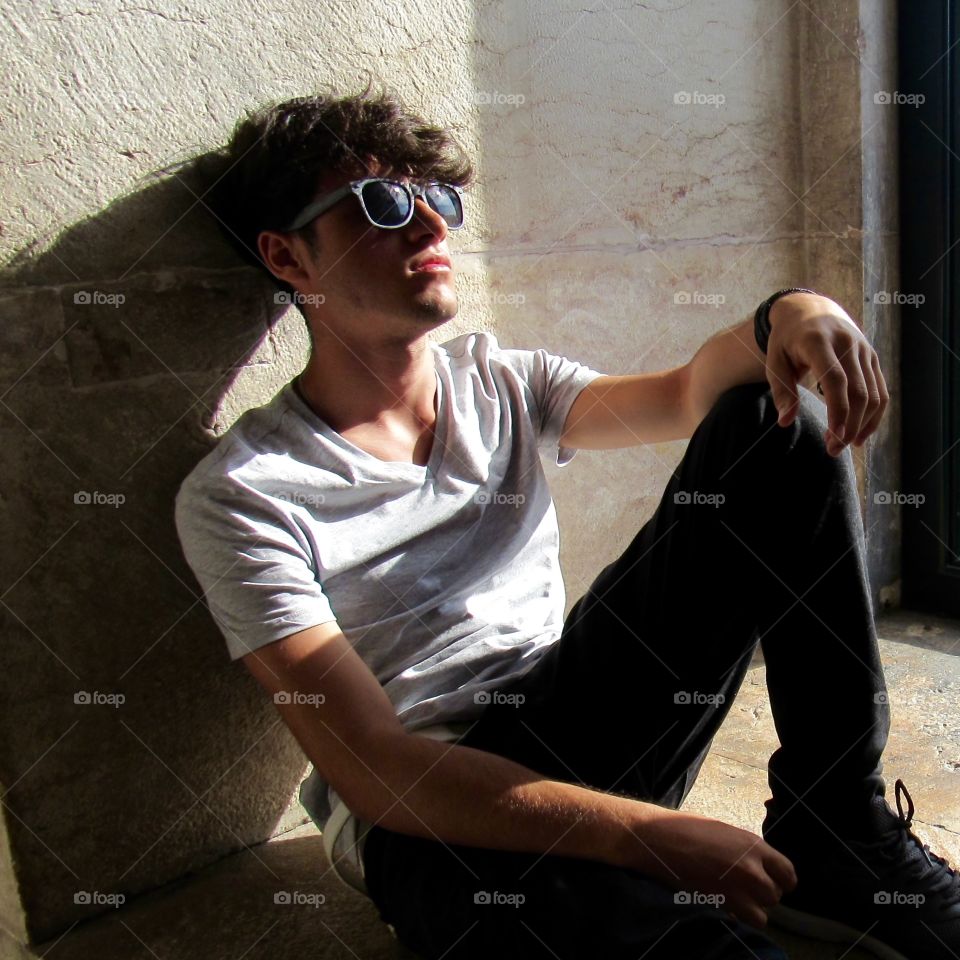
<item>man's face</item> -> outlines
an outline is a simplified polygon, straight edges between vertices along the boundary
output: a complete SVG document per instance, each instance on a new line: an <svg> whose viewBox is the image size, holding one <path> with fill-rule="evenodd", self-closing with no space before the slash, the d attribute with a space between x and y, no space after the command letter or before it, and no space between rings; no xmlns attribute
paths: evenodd
<svg viewBox="0 0 960 960"><path fill-rule="evenodd" d="M383 229L373 226L364 215L357 197L350 193L312 223L314 250L306 246L308 280L300 292L324 295L316 317L333 332L362 332L395 335L403 339L419 336L454 317L458 309L454 271L447 245L446 221L417 196L412 221L399 229ZM375 165L371 173L325 175L314 195L321 196L360 176L392 176L387 168ZM432 257L447 261L447 265L423 266Z"/></svg>

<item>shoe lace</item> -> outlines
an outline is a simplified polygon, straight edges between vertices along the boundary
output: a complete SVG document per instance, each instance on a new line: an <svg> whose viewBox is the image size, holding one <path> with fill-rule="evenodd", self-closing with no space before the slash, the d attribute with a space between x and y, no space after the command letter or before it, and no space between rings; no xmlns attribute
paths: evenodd
<svg viewBox="0 0 960 960"><path fill-rule="evenodd" d="M944 905L960 902L960 872L944 858L931 851L929 845L921 841L911 829L915 807L909 792L901 779L895 781L895 796L898 814L898 820L891 838L883 844L884 849L891 850L906 845L910 845L919 850L933 873L938 877L930 886L931 891L944 893ZM907 813L904 814L901 794L907 798Z"/></svg>

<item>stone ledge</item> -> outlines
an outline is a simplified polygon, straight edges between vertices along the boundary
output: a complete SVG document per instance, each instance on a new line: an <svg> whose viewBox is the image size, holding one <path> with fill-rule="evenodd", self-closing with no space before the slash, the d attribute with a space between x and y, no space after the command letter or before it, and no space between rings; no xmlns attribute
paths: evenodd
<svg viewBox="0 0 960 960"><path fill-rule="evenodd" d="M139 897L114 912L75 925L63 936L27 949L8 940L0 954L5 960L87 960L91 958L137 960L201 958L205 960L278 960L298 957L377 960L402 960L413 957L393 937L371 902L342 883L329 869L319 832L311 822L281 836L227 857L204 869ZM284 891L306 902L275 904L274 895Z"/></svg>

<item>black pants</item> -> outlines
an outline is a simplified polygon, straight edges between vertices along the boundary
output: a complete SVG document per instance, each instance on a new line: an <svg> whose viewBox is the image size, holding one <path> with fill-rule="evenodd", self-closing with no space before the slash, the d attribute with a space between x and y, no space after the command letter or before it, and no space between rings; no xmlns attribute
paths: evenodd
<svg viewBox="0 0 960 960"><path fill-rule="evenodd" d="M783 429L765 382L726 390L697 428L654 513L619 559L604 569L568 616L560 639L510 692L525 694L523 704L496 697L461 742L506 756L548 776L679 808L690 790L760 641L779 746L769 761L768 817L842 832L875 794L885 793L881 757L890 724L865 567L864 535L850 450L833 459L825 450L826 409L817 397L802 387L799 418ZM637 872L583 859L465 847L397 833L377 826L368 834L364 862L371 898L401 941L424 958L606 958L784 958L764 934L710 903L676 903L675 892Z"/></svg>

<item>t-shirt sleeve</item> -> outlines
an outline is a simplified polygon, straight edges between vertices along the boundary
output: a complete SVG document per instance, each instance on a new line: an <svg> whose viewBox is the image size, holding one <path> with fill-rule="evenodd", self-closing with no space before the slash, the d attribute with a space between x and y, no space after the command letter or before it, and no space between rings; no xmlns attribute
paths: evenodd
<svg viewBox="0 0 960 960"><path fill-rule="evenodd" d="M208 494L201 486L184 481L175 499L175 522L183 553L203 592L210 613L225 638L230 659L235 660L257 648L308 627L337 619L311 565L308 545L294 524L265 497L252 493L244 497Z"/></svg>
<svg viewBox="0 0 960 960"><path fill-rule="evenodd" d="M539 448L543 455L551 457L560 467L570 462L576 454L576 449L560 446L559 441L570 408L582 389L602 374L586 365L542 349L534 351L512 349L500 351L525 380L534 398L538 412L540 433Z"/></svg>

